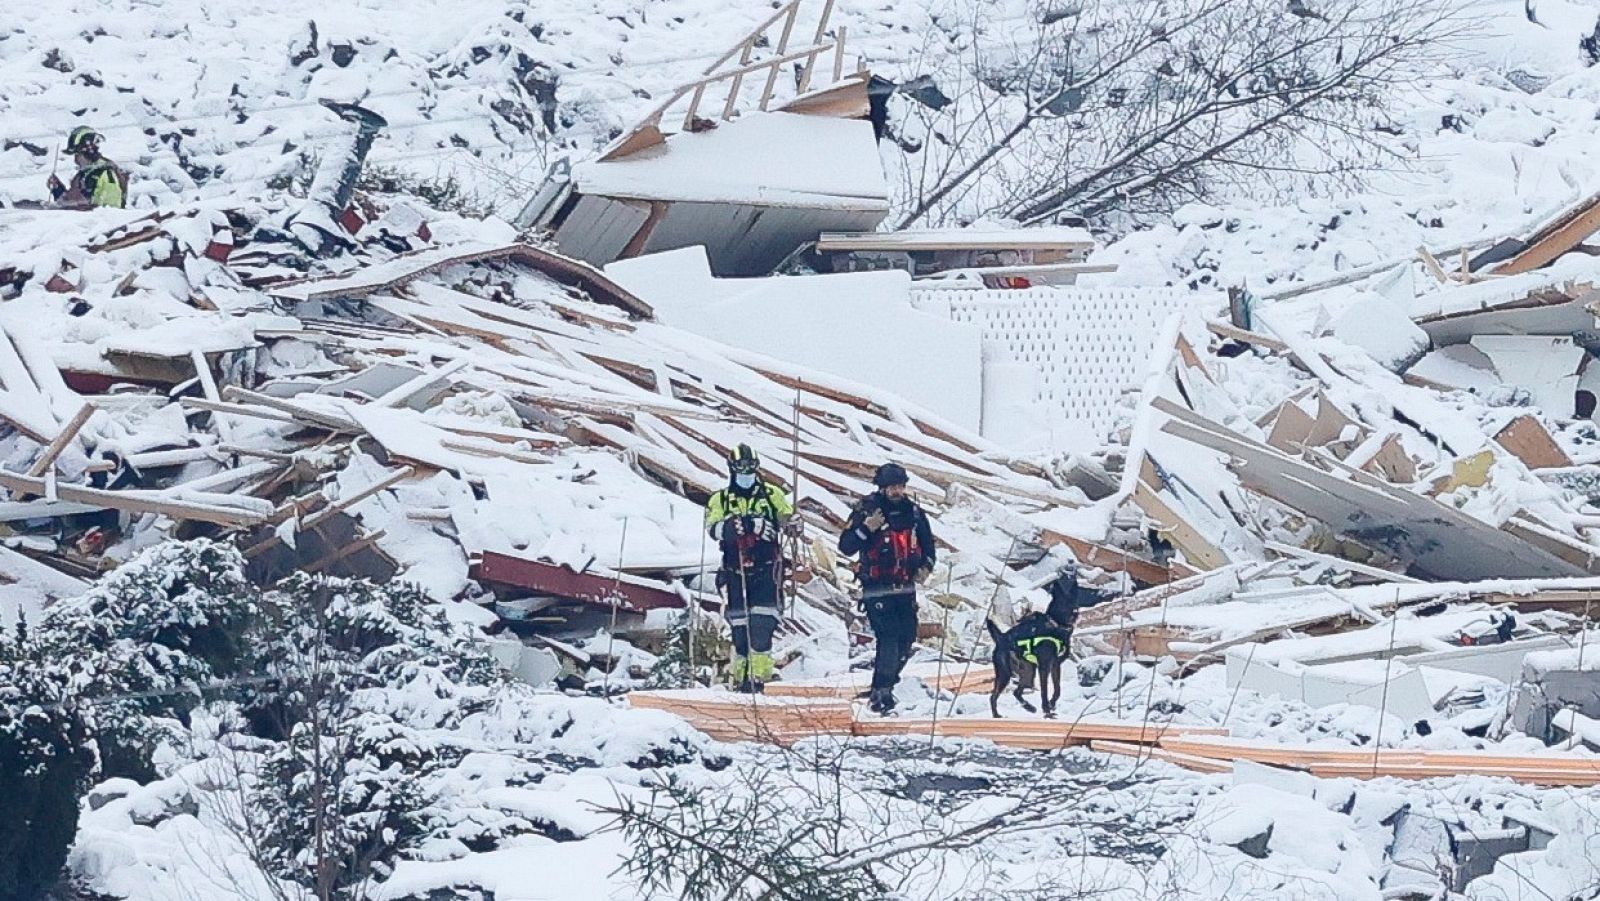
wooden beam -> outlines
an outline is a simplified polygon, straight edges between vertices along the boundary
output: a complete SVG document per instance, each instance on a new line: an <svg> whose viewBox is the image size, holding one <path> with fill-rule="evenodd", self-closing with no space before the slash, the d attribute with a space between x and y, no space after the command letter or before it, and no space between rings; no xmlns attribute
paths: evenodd
<svg viewBox="0 0 1600 901"><path fill-rule="evenodd" d="M1586 198L1567 210L1536 232L1525 248L1516 255L1493 268L1492 273L1498 275L1515 275L1543 267L1576 247L1600 227L1600 193Z"/></svg>
<svg viewBox="0 0 1600 901"><path fill-rule="evenodd" d="M483 551L471 566L472 577L480 581L513 586L587 604L609 608L614 596L621 608L635 613L654 609L678 609L684 606L684 600L664 584L652 584L636 577L617 574L578 572L563 566L492 551Z"/></svg>
<svg viewBox="0 0 1600 901"><path fill-rule="evenodd" d="M1228 323L1211 320L1206 323L1207 329L1218 336L1262 347L1275 352L1285 353L1289 352L1288 345L1278 339L1262 333L1246 330Z"/></svg>
<svg viewBox="0 0 1600 901"><path fill-rule="evenodd" d="M1148 517L1155 523L1157 532L1167 537L1184 555L1192 565L1204 570L1219 569L1231 561L1226 553L1187 520L1141 477L1136 483L1132 501Z"/></svg>
<svg viewBox="0 0 1600 901"><path fill-rule="evenodd" d="M1448 283L1449 279L1438 260L1425 246L1418 246L1419 257L1427 270L1439 283Z"/></svg>
<svg viewBox="0 0 1600 901"><path fill-rule="evenodd" d="M1047 529L1041 529L1039 533L1041 544L1045 547L1064 545L1071 551L1079 563L1113 572L1124 572L1133 579L1147 585L1160 585L1172 581L1172 575L1168 569L1150 560L1116 549Z"/></svg>
<svg viewBox="0 0 1600 901"><path fill-rule="evenodd" d="M242 526L265 521L269 515L267 511L231 506L176 500L160 492L137 490L112 491L57 483L54 487L54 498L65 502L86 504L134 513L154 513L178 520L200 521L225 526ZM0 486L18 493L50 497L45 479L0 470Z"/></svg>
<svg viewBox="0 0 1600 901"><path fill-rule="evenodd" d="M300 567L302 571L313 573L320 572L338 561L375 545L381 539L386 536L386 530L378 530L361 537L333 551L321 558L307 565Z"/></svg>
<svg viewBox="0 0 1600 901"><path fill-rule="evenodd" d="M244 416L288 424L304 425L292 416L251 405L225 402L214 402L199 398L179 397L179 404L186 409L190 409Z"/></svg>
<svg viewBox="0 0 1600 901"><path fill-rule="evenodd" d="M337 513L341 512L382 491L393 487L416 473L414 466L406 465L368 486L346 497L341 497L303 522L302 529L313 528Z"/></svg>
<svg viewBox="0 0 1600 901"><path fill-rule="evenodd" d="M42 476L71 443L95 411L91 404L85 403L44 450L36 462L31 466L26 475L32 477Z"/></svg>
<svg viewBox="0 0 1600 901"><path fill-rule="evenodd" d="M347 416L340 414L336 415L313 409L291 401L251 391L235 386L230 386L222 392L228 402L243 402L270 409L283 414L300 424L337 433L356 435L364 434L364 430Z"/></svg>
<svg viewBox="0 0 1600 901"><path fill-rule="evenodd" d="M1419 583L1423 581L1404 574L1378 568L1274 541L1264 541L1264 547L1285 555L1307 560L1333 565L1387 582L1402 583Z"/></svg>

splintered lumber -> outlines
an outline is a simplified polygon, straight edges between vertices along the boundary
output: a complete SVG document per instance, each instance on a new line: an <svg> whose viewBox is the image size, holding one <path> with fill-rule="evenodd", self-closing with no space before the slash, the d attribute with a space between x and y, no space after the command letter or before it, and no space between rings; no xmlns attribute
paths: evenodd
<svg viewBox="0 0 1600 901"><path fill-rule="evenodd" d="M388 489L413 476L416 471L414 467L406 465L348 496L327 504L298 523L294 531L298 534L314 529L325 521L376 494ZM283 534L275 530L259 543L245 550L246 559L253 559L273 547L283 539ZM346 547L339 555L344 556L359 551L360 547L352 545ZM377 532L364 539L366 546L374 543L383 533Z"/></svg>
<svg viewBox="0 0 1600 901"><path fill-rule="evenodd" d="M1265 334L1244 329L1231 324L1210 319L1207 323L1207 329L1219 337L1238 341L1249 344L1258 345L1268 350L1281 353L1290 351L1288 347L1284 342Z"/></svg>
<svg viewBox="0 0 1600 901"><path fill-rule="evenodd" d="M1419 583L1423 581L1404 574L1375 567L1316 552L1275 541L1264 541L1263 546L1268 549L1289 556L1326 564L1388 582Z"/></svg>
<svg viewBox="0 0 1600 901"><path fill-rule="evenodd" d="M1231 773L1234 768L1232 762L1186 754L1147 744L1100 740L1090 740L1089 745L1091 750L1099 752L1142 759L1158 760L1181 766L1199 772L1221 774Z"/></svg>
<svg viewBox="0 0 1600 901"><path fill-rule="evenodd" d="M1227 565L1230 561L1226 553L1187 520L1141 477L1136 484L1132 500L1152 521L1157 531L1181 551L1190 564L1201 570L1215 570ZM1154 583L1159 580L1141 580Z"/></svg>
<svg viewBox="0 0 1600 901"><path fill-rule="evenodd" d="M186 409L243 416L287 424L303 424L292 416L250 405L225 402L215 402L200 398L184 397L179 399L180 405Z"/></svg>
<svg viewBox="0 0 1600 901"><path fill-rule="evenodd" d="M1095 719L1062 720L971 718L942 719L897 717L893 718L857 721L854 733L859 736L931 735L943 737L989 740L1001 745L1036 750L1049 750L1087 743L1096 739L1138 743L1151 743L1169 735L1227 735L1226 728L1177 725L1158 722L1141 722Z"/></svg>
<svg viewBox="0 0 1600 901"><path fill-rule="evenodd" d="M107 490L64 484L47 485L46 479L0 470L0 486L14 492L135 513L156 513L177 520L193 520L225 526L243 526L265 521L270 515L270 505L254 498L241 498L224 495L202 495L196 492L189 500L179 499L160 492L141 490Z"/></svg>
<svg viewBox="0 0 1600 901"><path fill-rule="evenodd" d="M1123 572L1136 581L1149 585L1163 584L1171 580L1171 575L1167 569L1152 561L1116 548L1109 547L1048 529L1040 529L1039 541L1046 548L1059 544L1067 547L1082 566L1095 567L1111 572Z"/></svg>
<svg viewBox="0 0 1600 901"><path fill-rule="evenodd" d="M231 385L222 392L227 402L254 404L284 414L305 425L336 433L361 434L363 429L347 416L328 411L313 409L295 402L251 391Z"/></svg>
<svg viewBox="0 0 1600 901"><path fill-rule="evenodd" d="M401 255L382 264L354 273L271 288L273 295L298 300L315 300L365 297L394 290L420 278L458 264L503 260L527 266L549 275L560 282L580 288L597 302L612 305L639 319L652 319L653 309L589 264L525 244L494 246L429 248Z"/></svg>
<svg viewBox="0 0 1600 901"><path fill-rule="evenodd" d="M1357 469L1344 469L1336 474L1293 458L1159 397L1152 404L1171 418L1161 428L1168 433L1229 456L1228 466L1246 487L1360 540L1402 542L1413 555L1416 570L1442 578L1512 578L1586 575L1588 570L1542 547L1508 534L1433 498L1400 489Z"/></svg>
<svg viewBox="0 0 1600 901"><path fill-rule="evenodd" d="M45 448L43 452L26 474L31 477L42 476L54 463L76 437L81 429L95 411L92 405L85 403L74 417L63 427L58 435Z"/></svg>
<svg viewBox="0 0 1600 901"><path fill-rule="evenodd" d="M1533 234L1524 248L1509 259L1501 263L1491 271L1496 275L1511 275L1523 273L1545 266L1579 245L1600 227L1600 193L1585 198L1573 206L1565 210Z"/></svg>
<svg viewBox="0 0 1600 901"><path fill-rule="evenodd" d="M709 736L724 741L761 741L787 745L799 740L824 735L851 735L853 712L850 704L838 701L789 698L769 698L758 695L739 695L718 691L695 690L677 691L631 691L627 696L631 707L661 710L678 715Z"/></svg>

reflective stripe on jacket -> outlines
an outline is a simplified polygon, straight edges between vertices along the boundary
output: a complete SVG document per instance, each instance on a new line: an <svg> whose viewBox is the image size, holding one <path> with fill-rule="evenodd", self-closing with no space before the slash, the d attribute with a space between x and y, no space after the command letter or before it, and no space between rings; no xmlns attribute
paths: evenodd
<svg viewBox="0 0 1600 901"><path fill-rule="evenodd" d="M95 207L126 207L126 194L124 184L125 177L115 165L108 160L100 159L81 169L74 175L72 192L86 199Z"/></svg>
<svg viewBox="0 0 1600 901"><path fill-rule="evenodd" d="M761 563L770 563L778 558L778 547L776 541L756 541L748 535L742 548L738 537L724 534L723 524L737 517L763 518L770 520L775 528L780 528L793 512L793 506L782 489L764 481L758 481L747 494L732 488L720 489L711 495L707 503L705 520L708 534L719 542L723 557L723 568L729 569Z"/></svg>

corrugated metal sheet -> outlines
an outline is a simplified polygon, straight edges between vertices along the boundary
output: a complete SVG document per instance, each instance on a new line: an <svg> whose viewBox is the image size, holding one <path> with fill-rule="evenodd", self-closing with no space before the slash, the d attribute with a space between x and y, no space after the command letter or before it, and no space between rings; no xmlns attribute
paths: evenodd
<svg viewBox="0 0 1600 901"><path fill-rule="evenodd" d="M581 196L573 209L555 232L555 240L562 252L598 266L615 260L644 223L650 213L648 204L624 201L600 196Z"/></svg>
<svg viewBox="0 0 1600 901"><path fill-rule="evenodd" d="M813 240L824 230L858 230L874 228L886 215L882 210L831 210L785 207L759 207L709 203L673 202L645 245L645 252L656 252L698 245L706 245L713 273L720 277L741 277L766 275L799 246Z"/></svg>

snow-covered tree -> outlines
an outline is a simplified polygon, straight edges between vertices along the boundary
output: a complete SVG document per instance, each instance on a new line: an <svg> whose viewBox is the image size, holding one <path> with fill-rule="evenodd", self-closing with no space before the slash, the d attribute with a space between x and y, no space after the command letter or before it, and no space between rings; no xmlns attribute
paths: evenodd
<svg viewBox="0 0 1600 901"><path fill-rule="evenodd" d="M68 701L66 670L38 655L34 646L0 632L0 798L5 798L6 816L0 818L0 901L34 901L55 881L77 829L79 797L86 788L95 760L86 725L77 707Z"/></svg>
<svg viewBox="0 0 1600 901"><path fill-rule="evenodd" d="M1113 213L1164 213L1190 201L1231 194L1261 197L1295 184L1351 180L1380 159L1393 159L1382 132L1394 129L1386 111L1396 88L1425 74L1441 48L1464 28L1450 5L1437 0L1311 0L1091 0L1065 3L972 6L970 17L937 18L937 39L966 64L954 72L940 72L936 89L904 92L894 134L907 154L901 176L902 226L982 216L1044 224L1069 215L1104 221Z"/></svg>

